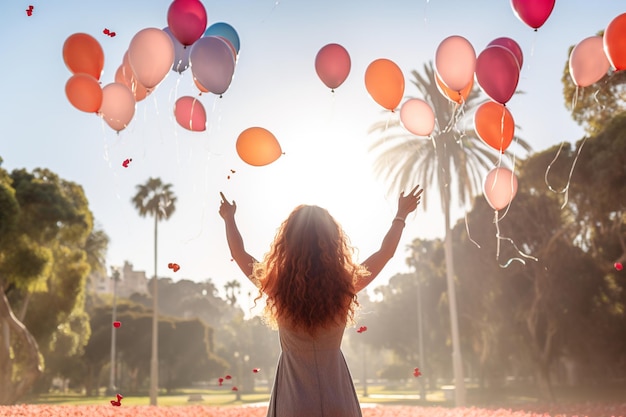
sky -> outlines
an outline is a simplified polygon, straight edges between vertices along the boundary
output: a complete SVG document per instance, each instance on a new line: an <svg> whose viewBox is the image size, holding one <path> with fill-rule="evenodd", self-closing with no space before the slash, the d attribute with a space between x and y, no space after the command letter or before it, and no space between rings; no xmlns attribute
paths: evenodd
<svg viewBox="0 0 626 417"><path fill-rule="evenodd" d="M368 64L379 58L390 59L400 67L406 79L405 97L418 95L410 81L410 72L433 60L439 43L450 35L465 36L478 54L496 37L511 37L521 46L524 56L518 87L522 92L506 103L520 129L516 132L538 152L563 141L574 142L584 135L564 106L561 79L569 47L605 28L612 19L626 11L626 3L615 0L558 0L546 23L535 32L516 16L508 0L313 0L230 0L204 1L209 23L226 22L238 32L241 45L232 82L221 98L208 92L198 97L190 69L181 74L171 71L150 96L138 103L132 123L117 134L97 116L73 108L65 94L65 85L71 74L62 58L63 42L74 33L88 33L97 39L104 50L105 64L100 80L103 86L111 83L133 36L143 28L166 28L169 0L33 0L0 2L0 23L4 35L0 43L0 152L5 170L47 168L83 187L98 226L109 235L108 268L128 261L151 277L154 273L153 220L140 217L130 202L138 185L155 176L170 184L177 198L176 211L168 221L159 223L157 275L199 281L211 278L220 290L227 281L239 279L245 292L254 290L231 260L219 212L219 191L237 202L237 218L248 252L260 259L267 250L281 222L297 204L316 204L328 209L346 231L361 261L377 249L395 214L397 195L389 193L389 185L372 171L373 154L368 150L376 137L367 131L376 122L400 117L383 109L368 94L363 79ZM444 235L443 216L438 204L432 203L409 217L397 254L371 286L384 285L395 273L408 272L405 247L415 238L430 239ZM251 126L265 127L275 135L284 153L275 163L261 167L250 167L237 156L234 143L241 132ZM313 64L318 50L329 42L343 45L351 56L351 71L345 82L333 93L318 78ZM178 125L173 116L174 101L185 94L197 97L207 110L207 130L191 133ZM166 267L173 261L182 267L175 273ZM104 28L117 32L115 38L103 34ZM130 158L132 162L125 169L121 162ZM34 5L32 17L24 11Z"/></svg>

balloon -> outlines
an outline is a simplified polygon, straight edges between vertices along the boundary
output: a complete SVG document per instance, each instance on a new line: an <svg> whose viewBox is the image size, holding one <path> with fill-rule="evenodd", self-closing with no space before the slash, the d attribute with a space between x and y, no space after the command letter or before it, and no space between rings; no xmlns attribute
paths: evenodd
<svg viewBox="0 0 626 417"><path fill-rule="evenodd" d="M461 36L453 35L443 40L437 48L435 56L435 68L443 83L452 90L459 92L468 85L474 76L476 61L476 56L474 48L468 40Z"/></svg>
<svg viewBox="0 0 626 417"><path fill-rule="evenodd" d="M508 206L515 196L517 191L518 185L517 179L513 172L507 168L503 167L496 167L489 171L483 183L483 191L486 199L490 206L495 210L500 210Z"/></svg>
<svg viewBox="0 0 626 417"><path fill-rule="evenodd" d="M342 46L335 43L330 43L321 48L317 54L315 60L315 69L318 76L326 86L333 90L341 85L346 79L349 74L351 67L351 61L348 51Z"/></svg>
<svg viewBox="0 0 626 417"><path fill-rule="evenodd" d="M511 0L511 5L517 17L523 22L532 28L536 30L543 25L550 15L555 5L555 0Z"/></svg>
<svg viewBox="0 0 626 417"><path fill-rule="evenodd" d="M201 93L206 93L210 91L204 87L200 84L196 78L194 78L194 83Z"/></svg>
<svg viewBox="0 0 626 417"><path fill-rule="evenodd" d="M117 70L115 76L115 82L117 82L126 85L130 89L134 96L136 102L143 100L149 93L147 89L141 84L137 80L130 66L128 55L128 51L124 55L122 64Z"/></svg>
<svg viewBox="0 0 626 417"><path fill-rule="evenodd" d="M235 66L235 60L227 43L219 37L213 36L201 38L193 45L190 56L191 68L193 75L201 85L214 94L221 95L228 89L233 77Z"/></svg>
<svg viewBox="0 0 626 417"><path fill-rule="evenodd" d="M71 104L78 109L85 112L97 112L101 105L103 96L102 89L97 79L88 74L79 73L70 77L65 86L65 91L68 99Z"/></svg>
<svg viewBox="0 0 626 417"><path fill-rule="evenodd" d="M401 107L400 114L400 119L404 127L410 132L419 136L429 136L432 132L435 126L435 116L431 107L428 103L420 99L415 98L407 100Z"/></svg>
<svg viewBox="0 0 626 417"><path fill-rule="evenodd" d="M480 105L477 109L474 116L474 124L476 133L486 144L502 153L507 149L513 139L515 126L512 115L508 109L501 104L492 101L488 101Z"/></svg>
<svg viewBox="0 0 626 417"><path fill-rule="evenodd" d="M165 77L173 65L174 55L174 46L168 34L161 29L153 28L145 28L136 33L131 40L128 50L128 59L133 72L138 82L150 90L157 86Z"/></svg>
<svg viewBox="0 0 626 417"><path fill-rule="evenodd" d="M188 96L183 96L176 101L174 108L175 117L180 126L191 131L204 131L206 128L206 114L205 109L201 102L195 98Z"/></svg>
<svg viewBox="0 0 626 417"><path fill-rule="evenodd" d="M174 0L168 9L167 18L168 25L173 35L182 45L187 46L191 45L199 39L203 34L207 25L207 15L206 10L200 0Z"/></svg>
<svg viewBox="0 0 626 417"><path fill-rule="evenodd" d="M235 49L235 55L239 54L240 48L240 40L238 35L236 31L232 26L227 23L223 22L218 22L209 26L204 33L204 37L212 36L216 36L223 37L231 43Z"/></svg>
<svg viewBox="0 0 626 417"><path fill-rule="evenodd" d="M166 27L162 30L169 35L174 47L174 58L173 63L172 70L180 74L186 70L189 66L189 62L190 48L186 48L181 42L176 39L169 28L170 27Z"/></svg>
<svg viewBox="0 0 626 417"><path fill-rule="evenodd" d="M474 82L472 78L466 87L465 87L460 91L456 91L452 90L444 84L439 75L435 71L435 77L438 88L442 95L443 95L450 100L459 104L464 103L471 92L473 87Z"/></svg>
<svg viewBox="0 0 626 417"><path fill-rule="evenodd" d="M236 149L238 154L243 161L253 166L262 166L270 164L279 158L282 153L280 145L274 135L269 131L261 127L250 127L242 132L237 139L236 144Z"/></svg>
<svg viewBox="0 0 626 417"><path fill-rule="evenodd" d="M479 54L476 63L476 80L485 93L496 102L503 104L507 103L515 92L519 79L520 70L515 56L506 48L496 45L488 47Z"/></svg>
<svg viewBox="0 0 626 417"><path fill-rule="evenodd" d="M569 59L569 69L570 75L575 84L580 87L585 87L594 84L606 75L610 68L610 64L603 48L603 40L602 36L591 36L578 43L572 50Z"/></svg>
<svg viewBox="0 0 626 417"><path fill-rule="evenodd" d="M101 46L97 40L88 34L82 33L76 33L69 36L64 43L63 48L63 58L65 63L73 74L82 73L88 74L99 80L104 66L104 53Z"/></svg>
<svg viewBox="0 0 626 417"><path fill-rule="evenodd" d="M103 94L102 103L98 113L111 128L118 132L122 130L129 124L133 117L135 112L135 101L132 93L126 85L115 82L105 86L102 90Z"/></svg>
<svg viewBox="0 0 626 417"><path fill-rule="evenodd" d="M514 40L510 38L506 37L501 37L493 40L486 46L491 46L496 45L501 46L509 50L514 55L517 60L519 68L522 69L523 59L523 53L521 48L518 43Z"/></svg>
<svg viewBox="0 0 626 417"><path fill-rule="evenodd" d="M610 63L616 71L626 69L626 13L623 13L614 18L608 25L605 30L603 39L604 45L604 50Z"/></svg>
<svg viewBox="0 0 626 417"><path fill-rule="evenodd" d="M370 63L365 72L365 83L367 91L376 102L386 109L393 111L397 108L404 94L405 82L403 74L399 67L392 61L387 59L381 58Z"/></svg>

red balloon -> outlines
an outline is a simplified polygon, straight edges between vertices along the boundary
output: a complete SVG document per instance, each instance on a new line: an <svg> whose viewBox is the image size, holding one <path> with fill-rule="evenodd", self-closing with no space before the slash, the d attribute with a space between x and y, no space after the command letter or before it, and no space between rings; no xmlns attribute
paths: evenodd
<svg viewBox="0 0 626 417"><path fill-rule="evenodd" d="M520 71L517 60L513 54L506 48L496 45L488 47L479 54L476 63L476 78L478 83L485 93L495 101L502 104L506 104L515 92L518 84Z"/></svg>
<svg viewBox="0 0 626 417"><path fill-rule="evenodd" d="M324 84L333 90L341 85L346 79L349 74L351 67L351 59L346 49L339 44L331 43L322 47L316 56L315 61L315 67L317 74Z"/></svg>
<svg viewBox="0 0 626 417"><path fill-rule="evenodd" d="M199 0L174 0L168 9L167 18L169 29L176 39L185 46L191 45L203 35L207 25L207 15L206 10L203 5Z"/></svg>
<svg viewBox="0 0 626 417"><path fill-rule="evenodd" d="M622 70L626 69L626 12L614 18L609 24L605 30L603 40L604 50L611 64L615 70Z"/></svg>
<svg viewBox="0 0 626 417"><path fill-rule="evenodd" d="M518 62L518 65L521 70L523 62L523 53L521 48L518 43L514 40L510 38L506 37L501 37L496 39L495 39L488 44L488 46L498 45L504 47L510 51L516 58Z"/></svg>
<svg viewBox="0 0 626 417"><path fill-rule="evenodd" d="M185 96L178 99L175 104L174 111L175 117L180 126L191 131L204 131L206 128L206 112L204 107L200 101L193 97L189 96Z"/></svg>
<svg viewBox="0 0 626 417"><path fill-rule="evenodd" d="M511 0L511 5L517 17L523 22L532 28L536 30L544 24L550 15L555 5L555 0Z"/></svg>

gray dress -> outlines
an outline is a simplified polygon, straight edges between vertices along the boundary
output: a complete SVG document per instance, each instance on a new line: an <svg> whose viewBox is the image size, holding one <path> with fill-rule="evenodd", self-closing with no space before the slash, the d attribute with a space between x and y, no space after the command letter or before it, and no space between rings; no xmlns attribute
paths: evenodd
<svg viewBox="0 0 626 417"><path fill-rule="evenodd" d="M268 410L267 417L361 417L362 413L348 367L340 348L345 326L336 326L319 330L317 335L313 337L307 333L279 326L281 353L279 358Z"/></svg>

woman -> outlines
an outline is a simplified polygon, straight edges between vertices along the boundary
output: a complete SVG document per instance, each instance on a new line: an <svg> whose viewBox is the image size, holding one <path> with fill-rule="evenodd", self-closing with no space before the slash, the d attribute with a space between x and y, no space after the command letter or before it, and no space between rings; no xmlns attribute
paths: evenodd
<svg viewBox="0 0 626 417"><path fill-rule="evenodd" d="M352 260L353 250L341 227L325 209L311 205L297 206L280 227L269 251L261 263L246 252L243 240L235 221L236 202L229 203L222 192L219 212L225 223L227 241L233 259L244 273L260 289L260 296L266 297L265 316L279 331L281 351L268 410L268 417L361 417L361 410L351 376L340 347L346 325L352 324L357 303L357 293L362 290L374 279L393 256L400 240L406 217L418 207L423 190L416 186L408 195L400 194L396 215L378 250L359 265Z"/></svg>

